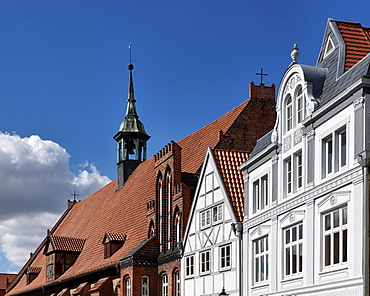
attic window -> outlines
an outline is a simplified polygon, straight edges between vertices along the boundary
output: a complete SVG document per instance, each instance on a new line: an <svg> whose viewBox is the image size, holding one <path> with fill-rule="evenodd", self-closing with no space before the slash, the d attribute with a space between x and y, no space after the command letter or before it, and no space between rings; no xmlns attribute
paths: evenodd
<svg viewBox="0 0 370 296"><path fill-rule="evenodd" d="M110 258L112 255L122 247L126 239L126 235L109 233L106 233L102 242L104 246L104 259Z"/></svg>
<svg viewBox="0 0 370 296"><path fill-rule="evenodd" d="M27 285L31 283L39 274L42 268L40 267L28 267L27 272Z"/></svg>
<svg viewBox="0 0 370 296"><path fill-rule="evenodd" d="M330 36L328 36L328 37L324 53L323 59L324 59L332 52L333 52L335 47L333 42Z"/></svg>
<svg viewBox="0 0 370 296"><path fill-rule="evenodd" d="M49 235L47 243L45 247L44 254L46 255L47 273L47 281L54 280L58 278L73 265L76 260L81 252L83 248L85 241L84 239L57 236Z"/></svg>

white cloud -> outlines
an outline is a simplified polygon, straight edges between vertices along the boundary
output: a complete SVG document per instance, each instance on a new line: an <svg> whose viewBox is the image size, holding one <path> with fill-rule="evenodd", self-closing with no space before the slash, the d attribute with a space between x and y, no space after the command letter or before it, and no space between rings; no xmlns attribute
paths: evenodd
<svg viewBox="0 0 370 296"><path fill-rule="evenodd" d="M78 167L75 173L69 169L69 155L65 149L55 142L43 140L38 135L22 138L15 134L0 133L0 200L2 205L0 209L0 235L1 251L5 253L5 257L15 266L22 266L29 257L29 253L35 249L45 236L47 228L51 228L57 219L67 206L67 199L71 197L71 193L75 191L79 194L79 198L86 197L108 183L111 179L101 175L94 165L85 162Z"/></svg>

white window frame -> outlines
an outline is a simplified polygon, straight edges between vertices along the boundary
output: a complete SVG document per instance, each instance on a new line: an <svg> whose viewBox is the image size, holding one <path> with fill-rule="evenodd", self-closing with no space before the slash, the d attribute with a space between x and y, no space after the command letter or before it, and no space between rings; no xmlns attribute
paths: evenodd
<svg viewBox="0 0 370 296"><path fill-rule="evenodd" d="M340 267L347 264L348 260L348 208L346 204L322 213L322 242L323 254L322 254L323 270L333 268ZM336 217L338 218L336 224Z"/></svg>
<svg viewBox="0 0 370 296"><path fill-rule="evenodd" d="M130 277L126 277L128 278L125 278L125 296L131 296L131 282Z"/></svg>
<svg viewBox="0 0 370 296"><path fill-rule="evenodd" d="M212 215L213 217L213 223L217 223L222 221L223 219L223 204L220 204L212 208L213 215Z"/></svg>
<svg viewBox="0 0 370 296"><path fill-rule="evenodd" d="M304 111L304 100L302 86L300 86L300 85L296 87L296 93L295 98L296 96L296 115L297 125L303 120L305 116Z"/></svg>
<svg viewBox="0 0 370 296"><path fill-rule="evenodd" d="M195 257L194 255L190 255L185 257L185 276L188 277L193 277L194 275L194 269Z"/></svg>
<svg viewBox="0 0 370 296"><path fill-rule="evenodd" d="M203 211L200 213L201 217L201 228L205 228L211 226L211 209L206 209L208 210Z"/></svg>
<svg viewBox="0 0 370 296"><path fill-rule="evenodd" d="M161 280L161 296L168 296L168 278L167 274L163 274L165 275L162 275Z"/></svg>
<svg viewBox="0 0 370 296"><path fill-rule="evenodd" d="M149 277L147 276L142 276L142 296L149 296Z"/></svg>
<svg viewBox="0 0 370 296"><path fill-rule="evenodd" d="M283 249L284 255L284 277L287 278L294 276L301 275L303 271L303 224L301 221L300 223L292 225L283 230L284 251Z"/></svg>
<svg viewBox="0 0 370 296"><path fill-rule="evenodd" d="M284 160L284 167L285 189L286 193L285 195L287 196L293 193L293 176L292 159L290 155L289 157Z"/></svg>
<svg viewBox="0 0 370 296"><path fill-rule="evenodd" d="M268 270L269 261L268 263L269 257L269 248L268 235L261 237L253 241L253 280L254 284L259 284L263 283L268 282L269 278L269 268Z"/></svg>
<svg viewBox="0 0 370 296"><path fill-rule="evenodd" d="M201 275L208 274L210 273L211 265L210 266L211 258L211 250L207 250L199 253L200 258L199 263L200 261L200 273Z"/></svg>
<svg viewBox="0 0 370 296"><path fill-rule="evenodd" d="M201 229L203 229L222 222L223 220L223 203L221 203L205 210L200 212L200 223Z"/></svg>
<svg viewBox="0 0 370 296"><path fill-rule="evenodd" d="M331 176L344 168L348 167L348 159L349 155L348 150L348 124L347 126L348 119L341 121L341 127L326 133L324 135L321 139L322 167L322 179Z"/></svg>
<svg viewBox="0 0 370 296"><path fill-rule="evenodd" d="M294 168L295 170L294 175L295 175L294 182L295 180L294 188L296 192L302 188L303 188L303 159L302 150L297 151L299 152L294 153Z"/></svg>
<svg viewBox="0 0 370 296"><path fill-rule="evenodd" d="M269 207L270 203L269 184L269 178L268 174L264 174L264 175L253 182L253 203L252 207L253 211L253 214L263 210Z"/></svg>
<svg viewBox="0 0 370 296"><path fill-rule="evenodd" d="M174 274L174 295L176 296L180 296L181 292L181 282L180 271L178 270L176 270Z"/></svg>
<svg viewBox="0 0 370 296"><path fill-rule="evenodd" d="M289 94L285 99L285 107L286 117L285 115L286 121L286 132L288 132L293 129L293 100L291 95Z"/></svg>
<svg viewBox="0 0 370 296"><path fill-rule="evenodd" d="M220 266L220 270L229 270L231 267L231 253L232 249L231 248L231 244L227 244L229 245L220 246L219 248Z"/></svg>

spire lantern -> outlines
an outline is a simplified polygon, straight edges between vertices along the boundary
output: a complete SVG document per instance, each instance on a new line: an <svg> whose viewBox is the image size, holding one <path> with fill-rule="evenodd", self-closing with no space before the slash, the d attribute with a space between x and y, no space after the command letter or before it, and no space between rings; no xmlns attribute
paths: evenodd
<svg viewBox="0 0 370 296"><path fill-rule="evenodd" d="M132 70L135 68L131 63L128 66L129 74L128 95L125 118L121 124L117 133L114 137L118 144L117 155L118 181L118 188L122 187L130 175L141 162L146 160L147 154L147 148L146 143L150 137L146 132L143 123L138 119L139 117L136 110L136 101L134 97L134 91ZM131 61L131 45L130 47L130 63Z"/></svg>

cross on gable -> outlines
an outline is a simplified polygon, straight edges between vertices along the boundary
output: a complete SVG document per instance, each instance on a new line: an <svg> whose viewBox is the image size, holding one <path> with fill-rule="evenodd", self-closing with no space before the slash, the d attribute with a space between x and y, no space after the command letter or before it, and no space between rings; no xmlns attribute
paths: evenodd
<svg viewBox="0 0 370 296"><path fill-rule="evenodd" d="M268 74L264 74L263 72L263 68L261 68L260 71L260 73L256 73L256 75L260 75L261 82L260 83L262 86L263 82L263 76L268 76Z"/></svg>

